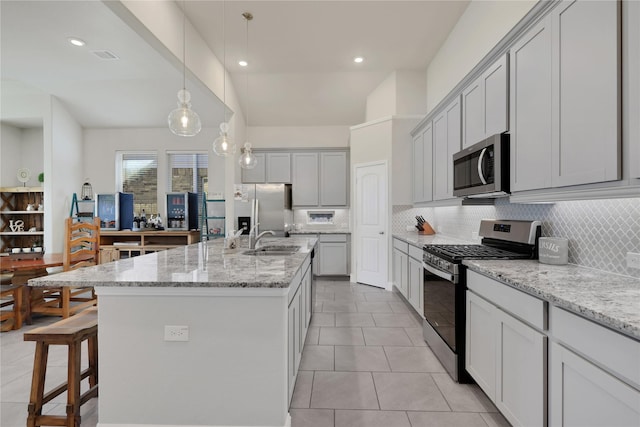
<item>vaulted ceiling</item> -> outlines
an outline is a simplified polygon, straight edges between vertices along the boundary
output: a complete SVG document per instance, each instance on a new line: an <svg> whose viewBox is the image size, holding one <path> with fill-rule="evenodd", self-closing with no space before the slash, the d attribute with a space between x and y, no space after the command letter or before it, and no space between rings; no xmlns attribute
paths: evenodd
<svg viewBox="0 0 640 427"><path fill-rule="evenodd" d="M251 126L355 125L364 121L366 96L394 70L424 70L466 8L469 1L189 1L179 3L200 35L220 60L224 58L244 111L249 98ZM4 1L0 2L1 22L1 60L2 93L9 93L22 87L31 87L58 96L83 127L165 127L167 114L175 105L175 94L180 82L181 70L175 68L100 1ZM201 88L193 91L193 104L199 106L204 126L217 127L220 108L218 99L210 92ZM237 62L247 54L246 22L241 15L245 10L255 15L249 26L248 67L242 69ZM99 59L91 51L106 50L118 56L118 60ZM84 48L73 47L67 41L68 36L80 37L88 43ZM365 60L360 65L353 62L354 56L363 56Z"/></svg>

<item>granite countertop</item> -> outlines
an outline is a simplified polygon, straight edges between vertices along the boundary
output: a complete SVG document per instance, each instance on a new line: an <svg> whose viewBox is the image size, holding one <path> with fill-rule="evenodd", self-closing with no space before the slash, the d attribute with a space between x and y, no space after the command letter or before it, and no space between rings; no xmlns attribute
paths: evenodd
<svg viewBox="0 0 640 427"><path fill-rule="evenodd" d="M471 244L475 242L466 241L462 239L437 233L433 235L421 235L416 232L408 232L402 233L393 234L393 237L404 241L412 245L420 247L426 244Z"/></svg>
<svg viewBox="0 0 640 427"><path fill-rule="evenodd" d="M462 262L470 269L505 283L515 288L547 301L556 306L563 308L634 338L640 340L640 279L620 275L570 264L566 265L550 265L540 263L536 260L511 260L507 261L491 260L466 260Z"/></svg>
<svg viewBox="0 0 640 427"><path fill-rule="evenodd" d="M51 275L29 280L29 286L47 286L51 287L68 286L137 287L188 287L251 288L287 288L316 244L317 238L300 236L287 238L264 238L259 241L258 247L267 245L284 246L300 246L301 250L291 255L269 255L255 256L242 254L248 249L248 239L240 238L240 248L230 251L224 249L223 238L186 246L181 246L168 250L80 269Z"/></svg>
<svg viewBox="0 0 640 427"><path fill-rule="evenodd" d="M351 231L349 229L341 228L305 228L303 229L290 231L289 234L292 235L317 234L351 234Z"/></svg>

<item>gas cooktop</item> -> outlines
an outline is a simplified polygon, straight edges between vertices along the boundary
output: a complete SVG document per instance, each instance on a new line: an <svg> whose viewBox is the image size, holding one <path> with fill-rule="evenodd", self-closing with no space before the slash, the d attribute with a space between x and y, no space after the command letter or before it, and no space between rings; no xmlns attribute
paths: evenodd
<svg viewBox="0 0 640 427"><path fill-rule="evenodd" d="M531 254L518 253L497 248L485 245L478 244L476 245L425 245L423 250L453 262L460 261L463 259L523 259L530 258Z"/></svg>

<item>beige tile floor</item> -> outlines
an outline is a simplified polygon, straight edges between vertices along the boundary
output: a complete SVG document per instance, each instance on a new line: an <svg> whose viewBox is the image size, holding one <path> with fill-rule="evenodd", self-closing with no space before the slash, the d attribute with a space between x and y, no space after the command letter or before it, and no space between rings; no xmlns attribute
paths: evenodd
<svg viewBox="0 0 640 427"><path fill-rule="evenodd" d="M423 340L421 324L400 296L377 288L341 281L318 280L315 312L309 331L291 406L292 427L503 427L510 426L476 385L462 385L453 382ZM54 322L55 318L42 317L35 319L34 325L0 335L0 426L5 427L25 427L35 344L23 341L22 334L29 329ZM66 351L62 346L50 350L48 369L49 386L60 382L66 377ZM82 406L82 427L93 427L97 425L98 413L97 398ZM45 413L63 414L65 398L63 394L46 406Z"/></svg>

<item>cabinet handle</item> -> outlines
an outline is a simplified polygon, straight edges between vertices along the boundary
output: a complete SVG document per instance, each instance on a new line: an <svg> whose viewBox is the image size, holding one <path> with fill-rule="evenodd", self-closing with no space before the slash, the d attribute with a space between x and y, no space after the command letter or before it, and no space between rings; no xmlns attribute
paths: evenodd
<svg viewBox="0 0 640 427"><path fill-rule="evenodd" d="M386 233L384 231L380 231L379 233L380 235L384 235Z"/></svg>

